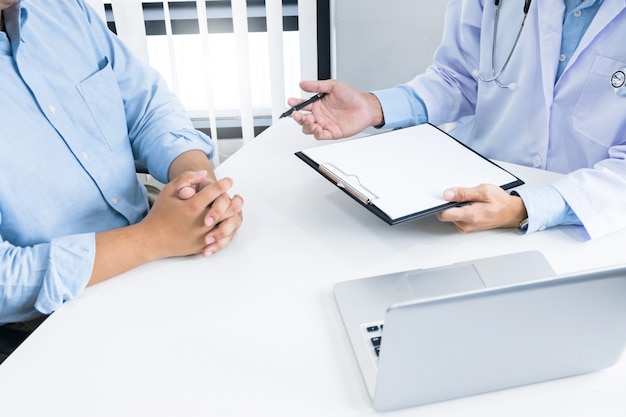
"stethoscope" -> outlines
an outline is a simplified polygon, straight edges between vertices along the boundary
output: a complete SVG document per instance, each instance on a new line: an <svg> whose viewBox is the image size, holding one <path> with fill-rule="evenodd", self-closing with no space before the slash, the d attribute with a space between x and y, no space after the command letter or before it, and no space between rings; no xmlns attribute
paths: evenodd
<svg viewBox="0 0 626 417"><path fill-rule="evenodd" d="M508 66L512 56L516 48L522 32L529 9L531 4L531 0L525 0L523 11L524 15L514 43L504 63L498 72L496 70L495 57L498 26L499 18L500 0L495 0L495 6L494 27L492 40L491 63L491 76L483 76L478 69L474 70L472 74L483 82L494 82L498 87L505 88L514 89L517 87L516 83L505 84L501 83L499 79Z"/></svg>

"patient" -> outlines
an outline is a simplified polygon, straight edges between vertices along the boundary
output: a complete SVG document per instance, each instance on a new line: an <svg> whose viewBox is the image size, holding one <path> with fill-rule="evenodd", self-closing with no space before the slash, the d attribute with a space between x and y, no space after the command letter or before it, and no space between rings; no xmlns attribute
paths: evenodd
<svg viewBox="0 0 626 417"><path fill-rule="evenodd" d="M56 310L65 302L79 296L85 287L108 279L154 259L201 254L207 257L227 246L241 225L243 199L239 196L228 196L234 181L228 178L216 179L210 162L214 149L211 139L194 129L182 106L157 73L137 60L91 8L82 0L61 0L54 2L35 0L0 0L0 97L2 133L0 137L0 325L38 319ZM145 187L138 181L135 171L135 160L147 167L151 175L166 184L150 210Z"/></svg>

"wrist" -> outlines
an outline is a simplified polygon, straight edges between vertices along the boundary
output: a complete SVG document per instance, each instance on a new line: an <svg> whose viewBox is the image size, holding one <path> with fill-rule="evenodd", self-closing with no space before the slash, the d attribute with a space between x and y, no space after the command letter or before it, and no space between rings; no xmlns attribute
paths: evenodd
<svg viewBox="0 0 626 417"><path fill-rule="evenodd" d="M385 124L384 115L381 104L375 94L371 93L362 93L366 96L368 112L370 116L370 120L369 125L376 127L381 127Z"/></svg>
<svg viewBox="0 0 626 417"><path fill-rule="evenodd" d="M176 178L184 172L189 171L198 171L203 170L207 172L205 176L211 180L215 181L215 175L210 161L205 153L199 150L191 150L183 153L174 159L169 168L168 173L168 180L171 181Z"/></svg>
<svg viewBox="0 0 626 417"><path fill-rule="evenodd" d="M167 257L167 254L162 243L165 240L155 235L156 228L150 222L146 222L144 217L144 219L138 223L131 225L126 228L128 233L128 241L132 242L133 254L138 265L166 257Z"/></svg>
<svg viewBox="0 0 626 417"><path fill-rule="evenodd" d="M528 214L524 203L520 195L515 191L511 191L510 195L513 200L513 209L512 213L513 219L510 226L519 228L521 232L526 232L528 228Z"/></svg>

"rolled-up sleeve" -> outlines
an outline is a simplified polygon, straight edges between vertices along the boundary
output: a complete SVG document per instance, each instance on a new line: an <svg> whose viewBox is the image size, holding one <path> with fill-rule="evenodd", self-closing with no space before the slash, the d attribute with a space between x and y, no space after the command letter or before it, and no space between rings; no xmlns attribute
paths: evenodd
<svg viewBox="0 0 626 417"><path fill-rule="evenodd" d="M17 247L5 241L0 240L0 274L4 277L0 284L0 323L8 323L32 319L42 314L49 314L56 310L65 302L73 299L83 292L91 276L95 253L95 233L88 233L52 239L52 242L26 247Z"/></svg>
<svg viewBox="0 0 626 417"><path fill-rule="evenodd" d="M52 312L65 302L77 297L85 288L91 276L95 257L95 232L53 239L49 246L48 265L44 278L35 303L35 308L42 313L47 314Z"/></svg>

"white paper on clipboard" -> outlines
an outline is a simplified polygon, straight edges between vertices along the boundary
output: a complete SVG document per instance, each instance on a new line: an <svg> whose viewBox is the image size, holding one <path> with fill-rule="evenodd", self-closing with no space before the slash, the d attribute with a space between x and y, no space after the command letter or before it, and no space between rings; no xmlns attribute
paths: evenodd
<svg viewBox="0 0 626 417"><path fill-rule="evenodd" d="M319 171L345 191L356 191L361 194L354 196L365 205L373 205L389 217L388 222L403 218L415 218L445 208L449 203L442 198L443 191L450 187L471 187L485 183L494 184L506 189L521 185L523 181L494 163L467 147L433 125L424 124L412 127L325 145L301 151L298 156L307 158L310 165L317 165Z"/></svg>

